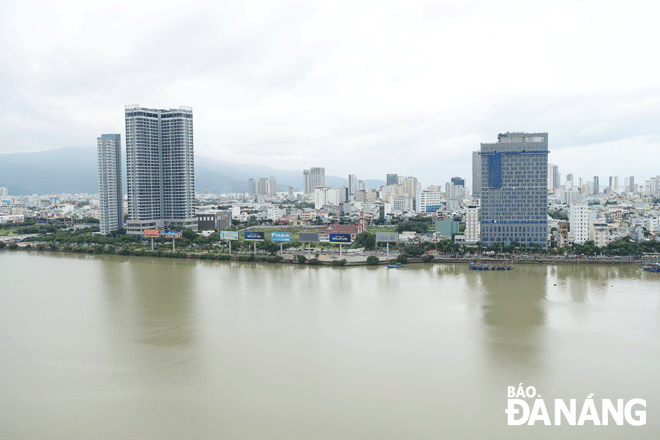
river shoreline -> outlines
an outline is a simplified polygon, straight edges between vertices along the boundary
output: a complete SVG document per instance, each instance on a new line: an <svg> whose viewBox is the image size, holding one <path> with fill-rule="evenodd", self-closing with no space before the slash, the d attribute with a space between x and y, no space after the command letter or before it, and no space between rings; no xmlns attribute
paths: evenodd
<svg viewBox="0 0 660 440"><path fill-rule="evenodd" d="M407 264L468 264L472 261L478 261L484 263L502 265L595 265L617 266L624 265L642 265L654 261L650 259L628 259L624 257L616 259L558 258L498 258L484 257L476 258L472 256L468 257L440 257L433 255L434 259L426 262L421 258L408 258ZM337 257L333 258L326 254L320 256L317 262L310 263L309 256L305 263L299 263L297 258L298 254L285 254L279 262L265 260L273 255L256 254L253 260L245 260L252 254L232 254L190 253L181 251L181 253L164 252L162 256L142 255L137 255L138 257L190 259L212 261L235 261L316 266L331 266L333 262L337 262L346 259L346 263L340 267L361 266L369 266L366 260L368 256L345 256L341 259ZM11 249L5 248L0 250L5 252L30 251L49 253L62 253L98 255L108 255L86 252L77 252L69 250L53 250L47 249L39 250L34 247L27 247L19 245L18 249ZM387 258L380 256L378 265L387 265L394 256ZM208 258L203 255L215 255L216 258ZM130 254L125 256L135 257L136 255Z"/></svg>

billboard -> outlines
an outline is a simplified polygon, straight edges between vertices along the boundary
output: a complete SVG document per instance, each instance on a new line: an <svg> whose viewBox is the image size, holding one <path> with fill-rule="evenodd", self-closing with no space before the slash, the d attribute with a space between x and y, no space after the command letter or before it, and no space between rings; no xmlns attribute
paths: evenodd
<svg viewBox="0 0 660 440"><path fill-rule="evenodd" d="M398 233L376 233L376 242L386 242L397 243L398 241L398 237L399 237Z"/></svg>
<svg viewBox="0 0 660 440"><path fill-rule="evenodd" d="M264 240L264 232L246 231L244 234L244 239L247 240Z"/></svg>
<svg viewBox="0 0 660 440"><path fill-rule="evenodd" d="M291 242L291 233L289 232L271 232L271 238L270 236L271 241L276 242Z"/></svg>
<svg viewBox="0 0 660 440"><path fill-rule="evenodd" d="M146 237L159 237L160 235L160 230L156 229L144 229L143 232L143 236Z"/></svg>
<svg viewBox="0 0 660 440"><path fill-rule="evenodd" d="M221 231L219 232L220 236L220 240L238 240L239 236L238 231Z"/></svg>
<svg viewBox="0 0 660 440"><path fill-rule="evenodd" d="M182 238L182 232L179 230L163 230L160 235L165 238L168 239L177 239Z"/></svg>
<svg viewBox="0 0 660 440"><path fill-rule="evenodd" d="M319 234L317 233L299 233L299 239L298 241L302 243L315 243L319 242Z"/></svg>
<svg viewBox="0 0 660 440"><path fill-rule="evenodd" d="M351 234L330 233L329 236L329 242L334 243L350 243L351 241Z"/></svg>

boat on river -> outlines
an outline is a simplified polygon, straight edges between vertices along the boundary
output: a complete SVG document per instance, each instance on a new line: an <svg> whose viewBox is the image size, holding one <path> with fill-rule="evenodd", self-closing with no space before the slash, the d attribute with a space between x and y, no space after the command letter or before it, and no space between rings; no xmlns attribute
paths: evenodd
<svg viewBox="0 0 660 440"><path fill-rule="evenodd" d="M471 270L513 270L512 266L504 265L494 265L482 264L478 264L474 262L471 262L469 266L470 271Z"/></svg>
<svg viewBox="0 0 660 440"><path fill-rule="evenodd" d="M656 262L655 263L651 263L647 265L642 266L642 269L645 271L657 273L660 273L660 263Z"/></svg>
<svg viewBox="0 0 660 440"><path fill-rule="evenodd" d="M396 264L387 264L387 268L400 268L404 267L404 265L400 263Z"/></svg>

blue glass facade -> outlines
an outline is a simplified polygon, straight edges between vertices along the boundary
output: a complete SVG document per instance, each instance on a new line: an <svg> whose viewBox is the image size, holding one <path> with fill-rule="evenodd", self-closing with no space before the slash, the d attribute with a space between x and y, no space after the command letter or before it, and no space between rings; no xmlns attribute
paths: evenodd
<svg viewBox="0 0 660 440"><path fill-rule="evenodd" d="M548 133L507 133L498 135L498 143L482 144L480 154L481 162L481 240L484 246L489 246L497 242L506 243L516 241L525 247L535 243L543 248L547 247L547 177L548 155Z"/></svg>

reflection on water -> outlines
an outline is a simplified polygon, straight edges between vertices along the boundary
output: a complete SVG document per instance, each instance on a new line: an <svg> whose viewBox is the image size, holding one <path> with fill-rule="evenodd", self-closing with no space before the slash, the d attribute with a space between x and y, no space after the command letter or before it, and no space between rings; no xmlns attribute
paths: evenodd
<svg viewBox="0 0 660 440"><path fill-rule="evenodd" d="M535 377L544 364L543 352L546 315L545 309L546 293L545 267L529 266L517 266L513 271L475 271L474 278L478 279L484 291L482 303L484 325L484 347L492 367L498 367L506 370L517 371L521 377Z"/></svg>

